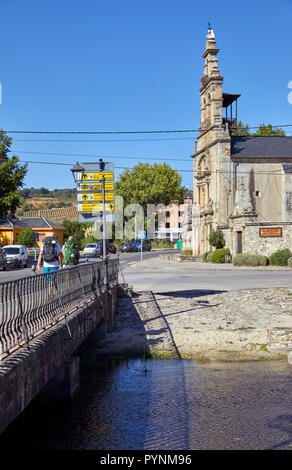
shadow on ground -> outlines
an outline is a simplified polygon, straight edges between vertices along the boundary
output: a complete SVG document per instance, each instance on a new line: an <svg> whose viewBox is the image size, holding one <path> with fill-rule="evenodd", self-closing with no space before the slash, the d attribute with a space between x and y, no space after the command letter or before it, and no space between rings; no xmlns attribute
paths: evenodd
<svg viewBox="0 0 292 470"><path fill-rule="evenodd" d="M174 291L160 292L156 292L157 295L174 297L185 298L189 298L205 296L210 295L221 294L227 292L226 290L218 290L198 289L194 289L190 290L182 290Z"/></svg>

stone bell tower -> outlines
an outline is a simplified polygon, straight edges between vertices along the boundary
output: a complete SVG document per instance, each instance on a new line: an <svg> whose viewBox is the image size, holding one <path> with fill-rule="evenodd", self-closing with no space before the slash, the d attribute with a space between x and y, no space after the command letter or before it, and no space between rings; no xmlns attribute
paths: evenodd
<svg viewBox="0 0 292 470"><path fill-rule="evenodd" d="M215 229L219 225L227 224L229 216L233 207L233 193L232 182L228 175L231 170L230 154L231 150L231 125L236 124L236 117L232 119L232 104L240 95L223 94L223 78L219 70L217 57L219 50L216 45L215 34L209 25L203 57L204 61L204 74L202 78L200 91L201 99L201 119L199 133L195 145L195 150L192 156L193 160L194 193L193 198L196 215L193 219L193 234L192 247L194 255L201 255L211 249L208 239L211 229ZM227 109L231 104L231 121L227 114ZM224 108L226 108L226 117L222 117Z"/></svg>

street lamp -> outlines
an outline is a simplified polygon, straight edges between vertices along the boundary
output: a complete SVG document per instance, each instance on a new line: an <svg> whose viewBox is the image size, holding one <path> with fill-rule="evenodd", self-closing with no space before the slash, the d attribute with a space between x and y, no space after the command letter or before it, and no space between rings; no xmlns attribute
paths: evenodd
<svg viewBox="0 0 292 470"><path fill-rule="evenodd" d="M77 162L71 169L71 170L75 183L79 183L77 182L82 181L84 172L85 172L85 168ZM78 176L81 172L81 178L78 177Z"/></svg>

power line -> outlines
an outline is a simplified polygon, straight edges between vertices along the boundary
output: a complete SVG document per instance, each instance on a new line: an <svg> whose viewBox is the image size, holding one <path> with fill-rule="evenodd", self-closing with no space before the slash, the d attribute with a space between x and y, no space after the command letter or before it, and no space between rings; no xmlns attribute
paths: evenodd
<svg viewBox="0 0 292 470"><path fill-rule="evenodd" d="M40 161L19 160L21 163L40 164L52 165L71 166L73 167L75 163L46 162ZM285 174L280 172L274 171L276 172L270 171L263 171L259 172L254 172L255 176L258 175L282 175ZM162 170L167 171L173 171L180 172L193 173L193 170L177 169L171 169L165 168ZM214 170L207 173L227 174L230 175L231 173L230 171L218 170ZM116 169L130 170L134 168L131 167L125 167L115 166ZM152 171L161 171L161 168L146 168L143 170ZM248 171L246 172L241 172L237 175L239 176L244 174L248 175L251 173Z"/></svg>
<svg viewBox="0 0 292 470"><path fill-rule="evenodd" d="M181 130L175 129L177 130L151 130L129 131L43 131L21 130L4 130L2 131L8 134L55 134L62 135L66 134L77 135L110 135L119 134L123 135L132 134L153 134L176 133L183 133L204 132L210 129L187 129ZM272 125L272 128L292 127L292 124L282 124L280 125ZM261 125L259 126L249 126L248 129L260 129Z"/></svg>
<svg viewBox="0 0 292 470"><path fill-rule="evenodd" d="M61 156L80 157L93 158L97 159L99 155L95 154L96 155L90 154L84 154L62 153L44 152L32 151L14 150L15 152L20 153L28 154L47 155ZM176 160L182 161L191 162L190 158L188 159L182 159L179 157L175 158L171 158L165 157L166 158L148 157L143 157L139 156L135 157L121 156L112 156L102 155L103 158L120 159L144 160L171 161L178 161Z"/></svg>

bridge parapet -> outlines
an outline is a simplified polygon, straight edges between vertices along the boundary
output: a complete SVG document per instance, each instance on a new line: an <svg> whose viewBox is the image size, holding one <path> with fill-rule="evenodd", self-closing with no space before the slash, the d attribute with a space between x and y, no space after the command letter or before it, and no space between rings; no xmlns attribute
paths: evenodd
<svg viewBox="0 0 292 470"><path fill-rule="evenodd" d="M29 346L31 339L59 321L65 319L86 300L100 295L111 283L117 283L118 260L113 259L106 262L101 261L70 267L52 273L35 275L17 280L0 284L0 360L25 344Z"/></svg>
<svg viewBox="0 0 292 470"><path fill-rule="evenodd" d="M0 284L0 338L3 350L0 362L0 434L9 425L38 393L57 389L53 381L58 382L58 395L64 385L60 377L68 376L68 367L70 376L74 375L74 387L78 386L78 379L76 383L77 364L72 355L76 350L91 334L95 335L96 329L101 329L103 334L111 331L112 319L115 309L118 286L118 259L113 259L106 262L101 261L68 268L51 274L50 278L46 273L19 280ZM71 377L69 383L70 393L73 391ZM69 395L64 391L64 396ZM66 373L61 372L66 369Z"/></svg>

